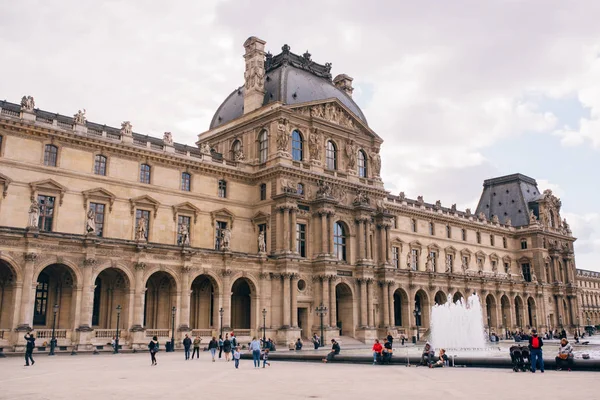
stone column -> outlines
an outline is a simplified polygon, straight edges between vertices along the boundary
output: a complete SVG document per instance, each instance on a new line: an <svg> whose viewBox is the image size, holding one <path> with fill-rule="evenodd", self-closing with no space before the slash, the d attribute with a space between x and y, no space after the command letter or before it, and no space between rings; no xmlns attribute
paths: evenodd
<svg viewBox="0 0 600 400"><path fill-rule="evenodd" d="M135 270L135 295L133 307L134 309L132 329L134 331L139 330L143 330L144 314L144 300L146 288L143 282L143 276L146 265L142 262L138 262L134 264Z"/></svg>
<svg viewBox="0 0 600 400"><path fill-rule="evenodd" d="M276 246L276 250L277 254L282 252L284 247L283 243L284 237L283 209L279 208L277 210L276 219L277 225Z"/></svg>
<svg viewBox="0 0 600 400"><path fill-rule="evenodd" d="M283 286L282 294L283 304L283 328L289 328L291 325L290 315L291 311L290 287L290 274L282 274Z"/></svg>
<svg viewBox="0 0 600 400"><path fill-rule="evenodd" d="M92 322L93 305L95 284L92 280L93 268L96 263L96 259L85 259L83 263L83 280L81 284L82 288L82 297L80 311L80 321L77 327L80 330L91 330ZM109 305L109 315L111 309Z"/></svg>
<svg viewBox="0 0 600 400"><path fill-rule="evenodd" d="M366 245L367 259L372 260L373 260L373 253L372 244L370 238L371 229L371 225L370 221L366 221Z"/></svg>
<svg viewBox="0 0 600 400"><path fill-rule="evenodd" d="M328 224L329 228L328 239L329 244L328 249L328 253L330 254L334 254L334 237L333 239L334 231L334 225L333 227L334 221L334 214L329 212L328 217Z"/></svg>
<svg viewBox="0 0 600 400"><path fill-rule="evenodd" d="M359 285L360 291L360 327L364 327L368 325L367 314L367 303L366 298L367 294L366 283L365 279L361 278L357 280Z"/></svg>
<svg viewBox="0 0 600 400"><path fill-rule="evenodd" d="M551 255L552 265L553 274L554 282L562 278L560 278L558 263L558 256L556 255Z"/></svg>
<svg viewBox="0 0 600 400"><path fill-rule="evenodd" d="M322 301L323 305L329 307L329 278L326 274L321 277L322 281ZM328 327L327 318L327 317L324 317L324 325ZM329 315L331 315L332 310L330 308Z"/></svg>
<svg viewBox="0 0 600 400"><path fill-rule="evenodd" d="M389 316L388 318L389 322L389 326L393 326L395 325L394 316L394 303L393 299L394 287L391 281L388 285L388 291L389 311Z"/></svg>
<svg viewBox="0 0 600 400"><path fill-rule="evenodd" d="M358 238L357 242L358 250L358 260L362 260L366 258L365 252L366 254L366 236L365 221L361 219L360 219L356 222L358 222Z"/></svg>
<svg viewBox="0 0 600 400"><path fill-rule="evenodd" d="M390 226L386 225L385 228L385 240L384 244L385 248L386 264L389 264L391 259L391 255L390 236Z"/></svg>
<svg viewBox="0 0 600 400"><path fill-rule="evenodd" d="M367 323L369 327L374 327L374 317L373 312L374 314L373 299L373 279L368 278L366 282L367 286L367 313L368 318L367 319Z"/></svg>
<svg viewBox="0 0 600 400"><path fill-rule="evenodd" d="M320 213L321 223L321 254L325 255L329 254L328 249L328 239L327 241L328 236L327 231L328 233L327 224L327 214L324 210Z"/></svg>
<svg viewBox="0 0 600 400"><path fill-rule="evenodd" d="M288 208L284 208L283 211L283 229L282 231L284 239L284 249L283 249L286 253L290 251L291 236L290 225L290 209ZM285 240L286 237L289 240Z"/></svg>
<svg viewBox="0 0 600 400"><path fill-rule="evenodd" d="M384 328L387 328L390 324L389 318L390 314L389 310L390 308L388 292L388 284L385 280L381 282L382 291L383 309L383 313L382 324Z"/></svg>
<svg viewBox="0 0 600 400"><path fill-rule="evenodd" d="M23 331L32 326L33 318L33 312L36 283L33 281L34 265L38 255L35 253L27 253L24 255L25 263L23 281L23 288L21 294L21 299L19 323L17 327L17 331Z"/></svg>
<svg viewBox="0 0 600 400"><path fill-rule="evenodd" d="M181 294L180 299L180 322L178 330L184 332L190 331L190 305L191 289L189 281L191 268L188 266L184 266L182 269L182 287L180 291Z"/></svg>
<svg viewBox="0 0 600 400"><path fill-rule="evenodd" d="M290 289L291 293L291 327L298 327L298 314L297 299L298 291L297 287L298 283L298 274L292 274L291 279L291 285Z"/></svg>
<svg viewBox="0 0 600 400"><path fill-rule="evenodd" d="M378 264L384 264L386 263L385 252L385 229L383 225L377 225L377 231L378 235L377 239L378 243L377 246L378 252L377 257L378 255Z"/></svg>
<svg viewBox="0 0 600 400"><path fill-rule="evenodd" d="M291 215L290 231L289 239L290 237L290 248L292 252L297 254L296 237L297 214L297 210L296 208L292 208L290 211Z"/></svg>
<svg viewBox="0 0 600 400"><path fill-rule="evenodd" d="M232 271L228 269L222 269L221 273L223 280L223 291L221 303L224 311L223 316L223 331L225 332L231 329L231 297L232 295L230 283L230 279Z"/></svg>
<svg viewBox="0 0 600 400"><path fill-rule="evenodd" d="M330 326L333 327L337 327L337 320L336 297L336 288L335 290L336 284L337 276L330 276L329 281L330 291L329 289L330 297Z"/></svg>

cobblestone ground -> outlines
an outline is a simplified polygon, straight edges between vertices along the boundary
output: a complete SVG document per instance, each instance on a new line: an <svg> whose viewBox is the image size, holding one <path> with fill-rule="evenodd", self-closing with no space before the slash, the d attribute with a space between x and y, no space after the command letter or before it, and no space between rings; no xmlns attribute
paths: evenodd
<svg viewBox="0 0 600 400"><path fill-rule="evenodd" d="M513 399L517 398L536 399L598 398L598 372L577 372L515 373L510 370L495 369L451 368L428 369L423 367L383 366L294 362L274 362L271 367L254 369L251 360L242 360L239 369L235 370L233 363L222 360L212 363L207 352L201 354L200 360L184 361L182 352L172 353L159 352L157 366L150 367L150 357L146 354L56 356L38 355L34 367L24 367L22 359L13 357L0 359L0 399L103 399L175 399L180 400L206 398L239 399L302 399L306 398L337 399L382 399L397 396L407 399Z"/></svg>

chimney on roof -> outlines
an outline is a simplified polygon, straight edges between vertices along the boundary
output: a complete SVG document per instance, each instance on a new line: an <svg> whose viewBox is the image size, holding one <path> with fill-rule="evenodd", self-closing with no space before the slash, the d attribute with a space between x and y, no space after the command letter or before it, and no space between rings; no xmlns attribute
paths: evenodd
<svg viewBox="0 0 600 400"><path fill-rule="evenodd" d="M265 59L265 53L264 49L266 42L256 37L252 36L244 42L245 54L244 53L245 65L245 71L244 75L245 81L244 104L244 114L248 113L262 107L265 93L264 87L265 79L265 69L264 65Z"/></svg>
<svg viewBox="0 0 600 400"><path fill-rule="evenodd" d="M352 97L353 88L352 85L353 78L345 74L338 74L333 80L334 85L338 88L343 91L350 97Z"/></svg>

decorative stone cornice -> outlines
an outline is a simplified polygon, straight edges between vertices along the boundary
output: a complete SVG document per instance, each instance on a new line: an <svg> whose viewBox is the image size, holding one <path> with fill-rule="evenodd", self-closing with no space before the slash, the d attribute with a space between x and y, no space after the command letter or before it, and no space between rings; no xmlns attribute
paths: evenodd
<svg viewBox="0 0 600 400"><path fill-rule="evenodd" d="M39 254L30 252L31 253L27 253L23 254L23 257L25 261L29 262L33 262L37 260Z"/></svg>

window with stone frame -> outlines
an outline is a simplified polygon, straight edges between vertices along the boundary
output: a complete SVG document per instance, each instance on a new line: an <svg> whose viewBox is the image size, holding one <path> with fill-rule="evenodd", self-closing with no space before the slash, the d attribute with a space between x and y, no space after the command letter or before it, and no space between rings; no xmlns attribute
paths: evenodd
<svg viewBox="0 0 600 400"><path fill-rule="evenodd" d="M358 167L358 176L361 178L367 178L367 159L366 154L363 150L359 150L358 153L357 163Z"/></svg>
<svg viewBox="0 0 600 400"><path fill-rule="evenodd" d="M304 144L302 135L298 130L294 130L292 133L292 159L295 161L302 161L303 159L303 151L304 149L303 144Z"/></svg>
<svg viewBox="0 0 600 400"><path fill-rule="evenodd" d="M104 228L105 208L105 204L99 203L90 202L89 208L94 210L95 214L95 234L100 237L103 237Z"/></svg>
<svg viewBox="0 0 600 400"><path fill-rule="evenodd" d="M492 271L496 271L497 269L497 262L496 260L492 260L491 263L492 267Z"/></svg>
<svg viewBox="0 0 600 400"><path fill-rule="evenodd" d="M261 183L263 184L260 184L260 200L263 201L267 199L267 186L265 183Z"/></svg>
<svg viewBox="0 0 600 400"><path fill-rule="evenodd" d="M526 239L522 239L520 242L521 246L521 249L524 250L528 248L527 240Z"/></svg>
<svg viewBox="0 0 600 400"><path fill-rule="evenodd" d="M140 169L140 183L149 184L151 183L151 166L147 164L141 164Z"/></svg>
<svg viewBox="0 0 600 400"><path fill-rule="evenodd" d="M435 271L436 271L437 263L437 252L433 251L430 251L429 255L431 262L432 270Z"/></svg>
<svg viewBox="0 0 600 400"><path fill-rule="evenodd" d="M400 253L400 248L397 246L392 246L392 264L394 268L399 269L400 265L400 259L399 261Z"/></svg>
<svg viewBox="0 0 600 400"><path fill-rule="evenodd" d="M300 257L306 257L306 224L297 223L296 226L296 251Z"/></svg>
<svg viewBox="0 0 600 400"><path fill-rule="evenodd" d="M136 215L135 228L139 227L139 222L143 216L145 219L145 235L144 239L149 240L150 236L150 219L151 213L149 210L137 209L136 211Z"/></svg>
<svg viewBox="0 0 600 400"><path fill-rule="evenodd" d="M510 263L506 262L504 262L504 269L506 273L510 273Z"/></svg>
<svg viewBox="0 0 600 400"><path fill-rule="evenodd" d="M191 174L190 174L187 172L183 172L181 175L181 190L184 191L188 191L188 193L191 189Z"/></svg>
<svg viewBox="0 0 600 400"><path fill-rule="evenodd" d="M223 233L227 227L227 222L223 221L216 221L215 228L215 250L221 250L222 246Z"/></svg>
<svg viewBox="0 0 600 400"><path fill-rule="evenodd" d="M417 220L413 218L412 220L411 218L411 228L412 232L416 233L417 231Z"/></svg>
<svg viewBox="0 0 600 400"><path fill-rule="evenodd" d="M302 183L298 183L297 186L297 194L301 196L304 196L305 192L304 188L304 184Z"/></svg>
<svg viewBox="0 0 600 400"><path fill-rule="evenodd" d="M529 263L522 263L521 265L523 277L526 282L531 282L532 280L531 270L530 265Z"/></svg>
<svg viewBox="0 0 600 400"><path fill-rule="evenodd" d="M347 256L346 251L346 234L344 226L340 222L336 222L334 226L334 251L335 257L339 260L343 261L347 261L346 256Z"/></svg>
<svg viewBox="0 0 600 400"><path fill-rule="evenodd" d="M219 180L218 183L218 197L221 198L227 198L227 182L224 180Z"/></svg>
<svg viewBox="0 0 600 400"><path fill-rule="evenodd" d="M188 234L188 241L191 242L191 218L190 216L182 215L178 215L177 234L177 244L179 245L183 245L184 238L182 234L180 232L180 228L182 225L185 226Z"/></svg>
<svg viewBox="0 0 600 400"><path fill-rule="evenodd" d="M469 262L469 256L462 256L462 264L463 266L467 266L468 268Z"/></svg>
<svg viewBox="0 0 600 400"><path fill-rule="evenodd" d="M53 224L55 207L55 196L38 195L38 200L40 211L38 222L38 226L39 230L48 232L52 232L53 228Z"/></svg>
<svg viewBox="0 0 600 400"><path fill-rule="evenodd" d="M446 259L447 266L448 272L452 272L453 270L453 266L454 258L453 254L447 254Z"/></svg>
<svg viewBox="0 0 600 400"><path fill-rule="evenodd" d="M450 239L451 239L452 235L452 229L450 225L448 225L446 226L446 230L447 238Z"/></svg>
<svg viewBox="0 0 600 400"><path fill-rule="evenodd" d="M50 144L46 145L45 144L44 159L44 165L47 166L56 167L57 165L58 147Z"/></svg>
<svg viewBox="0 0 600 400"><path fill-rule="evenodd" d="M94 166L94 174L103 176L107 176L106 175L107 157L103 155L97 154L99 155L95 155Z"/></svg>
<svg viewBox="0 0 600 400"><path fill-rule="evenodd" d="M478 244L481 244L481 234L480 232L476 232L476 240Z"/></svg>
<svg viewBox="0 0 600 400"><path fill-rule="evenodd" d="M334 141L329 140L326 144L326 168L330 170L337 170L337 150L336 145L332 142Z"/></svg>
<svg viewBox="0 0 600 400"><path fill-rule="evenodd" d="M416 271L418 267L418 263L419 251L418 249L411 249L411 262L410 264L411 270Z"/></svg>
<svg viewBox="0 0 600 400"><path fill-rule="evenodd" d="M432 222L430 222L429 225L429 234L433 236L434 234L435 236L435 224Z"/></svg>
<svg viewBox="0 0 600 400"><path fill-rule="evenodd" d="M268 136L267 131L264 130L260 132L259 139L259 163L263 163L267 162L268 156Z"/></svg>

